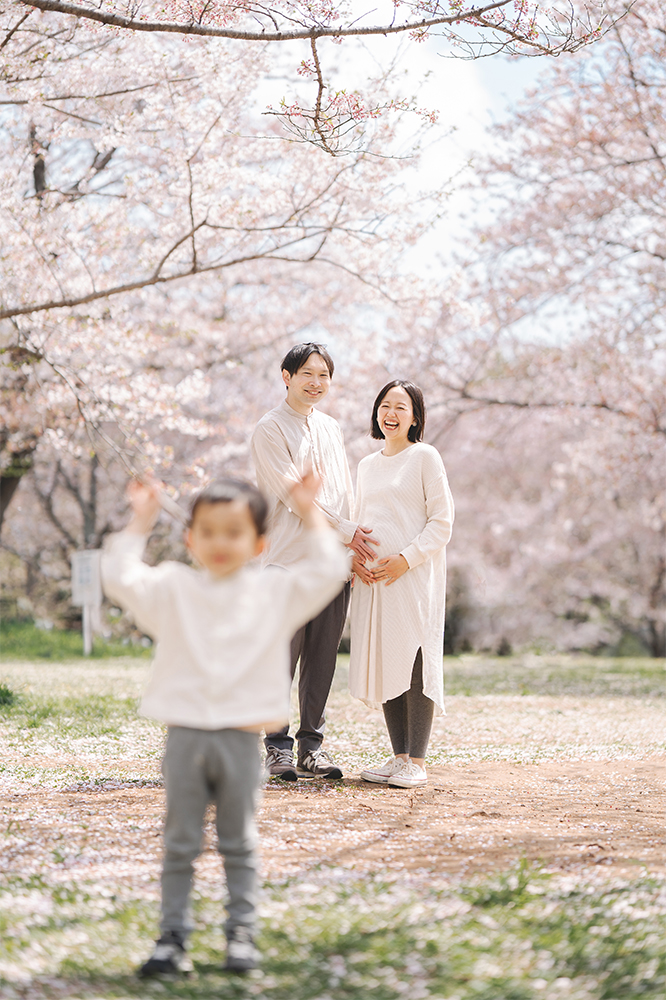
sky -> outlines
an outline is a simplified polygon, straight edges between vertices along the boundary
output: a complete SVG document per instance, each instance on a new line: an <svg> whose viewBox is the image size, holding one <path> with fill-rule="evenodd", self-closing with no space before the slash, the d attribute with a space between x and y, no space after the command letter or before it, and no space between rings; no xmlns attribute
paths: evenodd
<svg viewBox="0 0 666 1000"><path fill-rule="evenodd" d="M407 257L410 266L441 273L442 261L446 262L456 250L464 252L464 243L476 208L463 184L472 177L471 165L492 147L491 125L505 117L548 69L550 60L544 58L510 58L498 55L475 60L442 57L438 52L437 39L421 45L405 47L404 60L414 78L426 76L417 94L420 105L439 113L437 131L439 140L423 153L417 169L410 172L409 183L413 188L440 188L448 185L451 191L444 217Z"/></svg>
<svg viewBox="0 0 666 1000"><path fill-rule="evenodd" d="M429 134L417 165L406 168L402 176L408 193L447 189L451 190L440 217L414 247L406 248L401 260L405 273L418 273L434 285L447 284L454 257L466 257L468 248L472 249L472 223L481 211L463 184L472 178L471 164L486 153L493 141L489 126L506 115L537 82L553 61L546 57L507 57L499 54L473 60L441 55L452 49L437 36L418 44L406 36L393 35L346 41L341 45L322 39L317 46L324 76L331 88L372 92L367 83L395 59L397 63L395 94L414 98L421 109L438 112L438 124ZM295 84L295 70L301 59L311 59L309 44L297 43L281 47L272 46L272 67L257 91L258 109L277 105L284 94L289 103L299 89L301 102L312 107L316 91L315 82L305 79ZM409 152L411 138L422 123L416 115L406 115L402 151ZM373 24L381 19L376 11Z"/></svg>

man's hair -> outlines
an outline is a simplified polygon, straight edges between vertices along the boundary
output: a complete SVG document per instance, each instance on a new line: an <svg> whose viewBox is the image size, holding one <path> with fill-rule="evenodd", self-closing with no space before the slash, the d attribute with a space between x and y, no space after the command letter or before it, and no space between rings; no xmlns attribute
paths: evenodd
<svg viewBox="0 0 666 1000"><path fill-rule="evenodd" d="M191 504L188 525L192 526L198 508L204 504L230 503L236 501L240 501L246 504L257 532L259 536L265 535L267 529L268 509L268 504L264 496L255 486L242 480L231 478L226 478L216 481L203 488L194 498Z"/></svg>
<svg viewBox="0 0 666 1000"><path fill-rule="evenodd" d="M334 363L325 346L321 344L311 342L300 344L295 346L286 354L281 363L281 370L285 370L292 376L298 372L306 363L309 358L312 354L319 354L326 364L331 378L334 372Z"/></svg>
<svg viewBox="0 0 666 1000"><path fill-rule="evenodd" d="M416 422L408 431L408 440L414 443L422 440L426 418L426 409L423 394L420 388L410 381L396 379L386 384L380 391L373 405L370 434L375 439L384 439L385 435L380 429L377 417L379 406L386 395L393 387L402 387L411 398L414 418Z"/></svg>

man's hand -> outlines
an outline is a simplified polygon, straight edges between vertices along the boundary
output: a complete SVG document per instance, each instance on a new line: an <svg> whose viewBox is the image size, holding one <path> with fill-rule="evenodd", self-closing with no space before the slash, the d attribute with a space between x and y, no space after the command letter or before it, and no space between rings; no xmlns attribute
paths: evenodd
<svg viewBox="0 0 666 1000"><path fill-rule="evenodd" d="M373 584L375 582L370 571L369 571L364 562L354 555L352 561L352 573L356 575L364 584L369 585Z"/></svg>
<svg viewBox="0 0 666 1000"><path fill-rule="evenodd" d="M395 554L379 560L377 564L371 572L372 577L374 582L384 581L387 586L393 583L409 570L409 566L403 555Z"/></svg>
<svg viewBox="0 0 666 1000"><path fill-rule="evenodd" d="M133 513L126 530L138 534L147 534L152 530L158 518L161 509L160 496L162 489L161 484L154 480L147 478L143 480L130 480L127 489L127 494Z"/></svg>
<svg viewBox="0 0 666 1000"><path fill-rule="evenodd" d="M373 562L377 555L370 547L370 545L378 546L381 542L369 536L372 534L372 528L361 527L359 524L352 539L348 546L362 562L369 560Z"/></svg>

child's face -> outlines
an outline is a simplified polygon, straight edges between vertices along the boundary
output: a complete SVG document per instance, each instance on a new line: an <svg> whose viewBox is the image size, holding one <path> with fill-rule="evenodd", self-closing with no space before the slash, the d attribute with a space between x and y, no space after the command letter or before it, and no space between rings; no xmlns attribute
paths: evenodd
<svg viewBox="0 0 666 1000"><path fill-rule="evenodd" d="M265 542L264 536L259 536L247 504L240 500L230 502L202 503L196 509L193 523L186 533L186 543L191 553L201 566L210 572L214 577L221 578L232 574L263 551Z"/></svg>

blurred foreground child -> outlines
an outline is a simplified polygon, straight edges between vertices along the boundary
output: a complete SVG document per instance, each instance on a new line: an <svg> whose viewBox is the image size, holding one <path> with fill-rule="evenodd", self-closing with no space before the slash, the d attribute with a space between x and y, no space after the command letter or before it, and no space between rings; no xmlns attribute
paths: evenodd
<svg viewBox="0 0 666 1000"><path fill-rule="evenodd" d="M240 973L256 967L259 958L254 943L255 903L257 871L255 810L261 771L257 734L263 729L270 732L287 722L290 690L289 651L291 636L334 598L349 576L346 552L313 502L320 482L310 473L292 487L292 500L307 528L307 551L292 571L248 565L264 549L267 506L262 494L253 485L227 478L204 489L193 501L185 542L200 569L169 561L152 568L142 561L145 544L160 511L159 486L132 483L128 491L134 515L125 530L109 538L101 564L106 595L132 613L140 627L157 641L153 671L141 704L141 713L167 724L168 732L163 765L167 805L162 881L161 934L152 955L138 972L144 977L186 970L185 943L191 927L187 910L194 861L200 850L204 814L209 801L215 802L218 848L224 859L228 893L226 969Z"/></svg>

